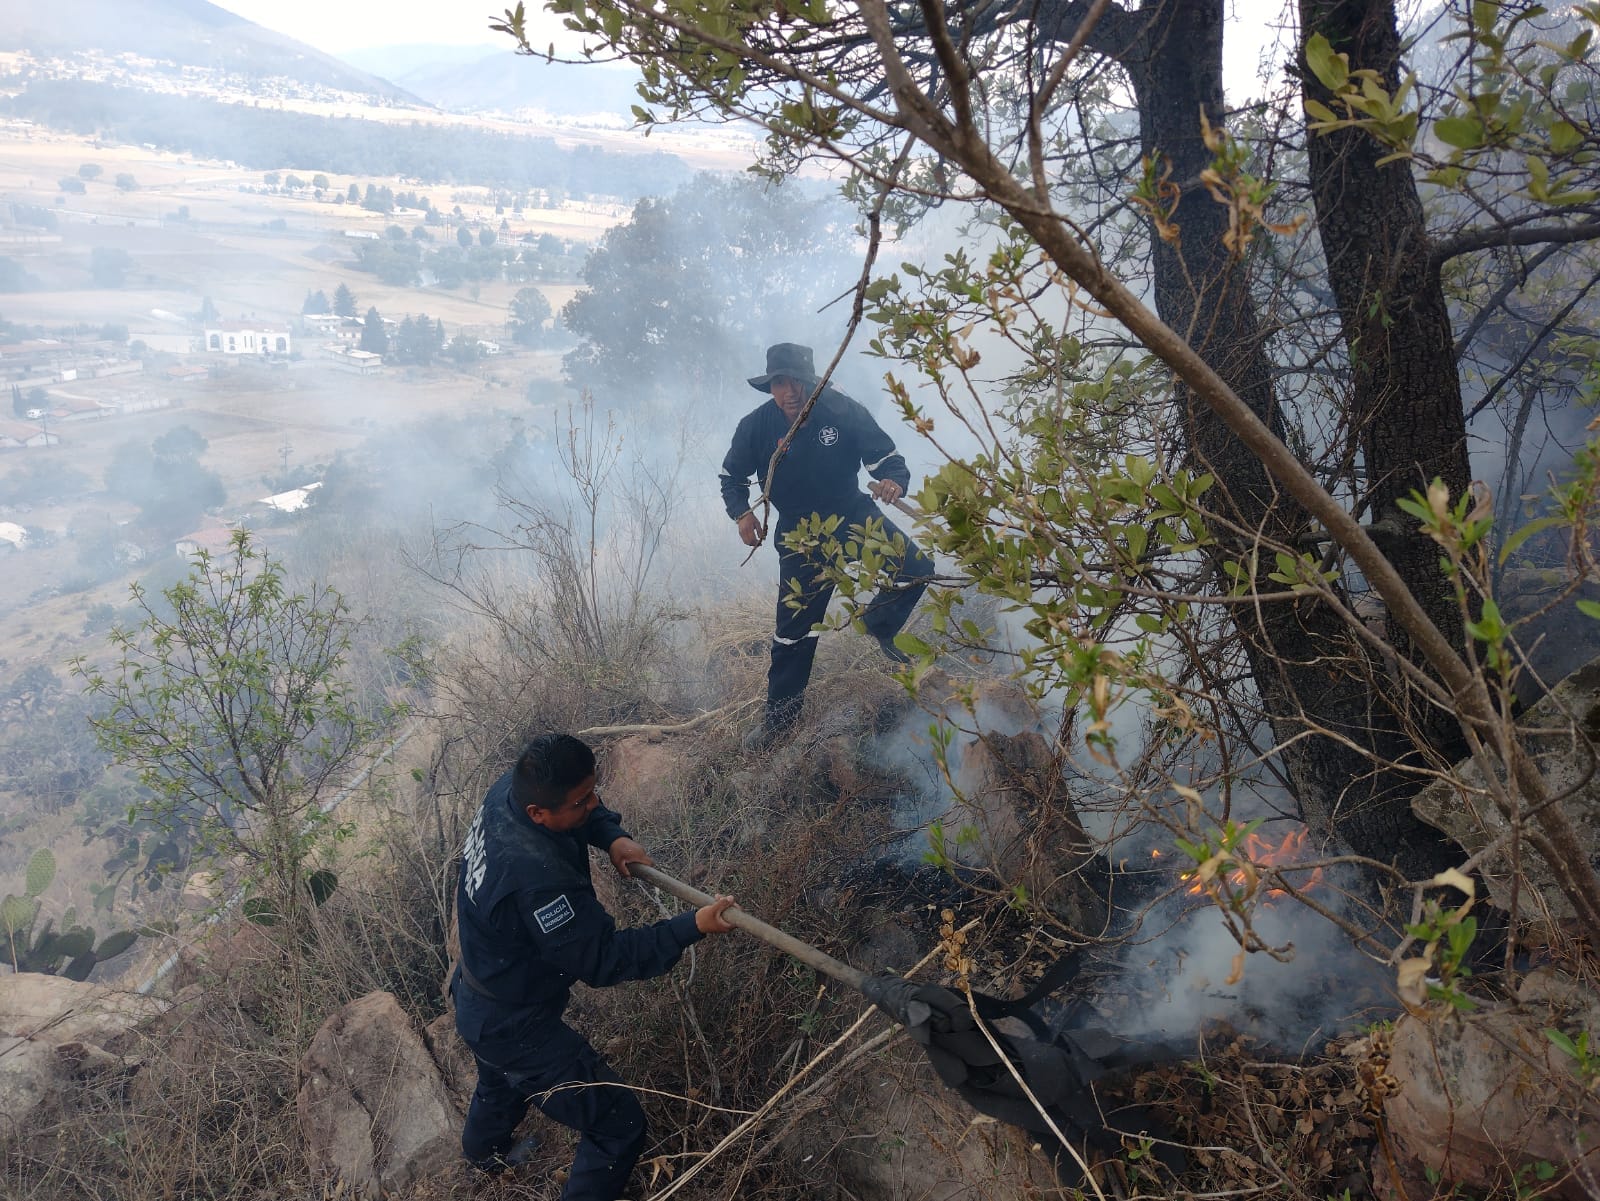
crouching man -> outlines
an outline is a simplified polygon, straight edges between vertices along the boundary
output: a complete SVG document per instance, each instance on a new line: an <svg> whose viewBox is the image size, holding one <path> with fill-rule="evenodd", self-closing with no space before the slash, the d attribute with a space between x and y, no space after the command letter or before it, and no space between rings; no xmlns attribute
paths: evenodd
<svg viewBox="0 0 1600 1201"><path fill-rule="evenodd" d="M595 756L587 745L566 733L535 737L512 768L490 788L466 838L457 897L460 962L451 984L458 1030L475 1055L479 1074L462 1135L463 1153L475 1167L491 1173L521 1161L533 1140L513 1147L515 1130L533 1103L545 1115L580 1132L581 1139L561 1197L566 1201L612 1201L621 1195L646 1139L645 1115L638 1101L590 1044L561 1020L574 979L598 987L663 975L700 937L733 929L724 917L732 898L646 926L619 930L593 892L587 847L605 849L618 873L627 878L631 864L652 864L647 852L621 828L619 815L602 804L596 791Z"/></svg>

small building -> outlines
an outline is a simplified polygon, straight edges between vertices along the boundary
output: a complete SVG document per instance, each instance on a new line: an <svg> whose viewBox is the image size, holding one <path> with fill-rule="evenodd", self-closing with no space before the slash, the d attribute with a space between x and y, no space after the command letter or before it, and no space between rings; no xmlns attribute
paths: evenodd
<svg viewBox="0 0 1600 1201"><path fill-rule="evenodd" d="M52 394L50 398L49 419L60 422L76 422L106 417L114 414L118 411L117 406L82 396Z"/></svg>
<svg viewBox="0 0 1600 1201"><path fill-rule="evenodd" d="M304 486L279 493L261 499L257 502L281 513L292 513L300 511L308 504L311 494L323 485L318 481Z"/></svg>
<svg viewBox="0 0 1600 1201"><path fill-rule="evenodd" d="M176 383L192 383L209 378L210 368L204 365L192 365L182 364L169 367L164 372L166 379Z"/></svg>
<svg viewBox="0 0 1600 1201"><path fill-rule="evenodd" d="M0 419L0 450L10 450L36 448L59 444L60 434L42 427L18 421Z"/></svg>
<svg viewBox="0 0 1600 1201"><path fill-rule="evenodd" d="M291 333L287 327L245 322L224 322L205 327L205 350L210 353L249 355L289 354L292 348Z"/></svg>
<svg viewBox="0 0 1600 1201"><path fill-rule="evenodd" d="M328 352L328 357L339 369L360 375L376 375L382 370L382 356L376 353L357 349L333 349Z"/></svg>
<svg viewBox="0 0 1600 1201"><path fill-rule="evenodd" d="M499 355L501 351L500 344L495 341L483 339L477 339L477 345L481 352L486 356L492 356Z"/></svg>
<svg viewBox="0 0 1600 1201"><path fill-rule="evenodd" d="M16 550L21 550L27 545L28 537L26 529L19 524L11 522L0 522L0 547L6 547Z"/></svg>
<svg viewBox="0 0 1600 1201"><path fill-rule="evenodd" d="M129 340L130 344L141 341L149 351L176 354L180 355L194 353L200 349L199 338L192 334L161 330L132 333Z"/></svg>

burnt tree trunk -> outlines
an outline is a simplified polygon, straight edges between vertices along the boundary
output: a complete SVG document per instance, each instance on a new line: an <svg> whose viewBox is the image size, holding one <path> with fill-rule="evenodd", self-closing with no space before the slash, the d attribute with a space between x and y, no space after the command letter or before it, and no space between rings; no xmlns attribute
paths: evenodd
<svg viewBox="0 0 1600 1201"><path fill-rule="evenodd" d="M1310 599L1294 603L1272 602L1238 618L1250 665L1302 815L1319 835L1335 834L1358 853L1399 864L1409 875L1431 873L1451 860L1440 833L1416 819L1408 806L1414 779L1389 765L1416 755L1387 699L1396 691L1336 613ZM1201 111L1215 129L1226 124L1222 80L1223 0L1149 0L1135 13L1120 9L1095 47L1119 60L1131 79L1140 112L1142 151L1163 155L1182 191L1174 219L1182 234L1177 246L1153 236L1156 308L1162 320L1185 337L1280 438L1284 429L1246 269L1224 246L1229 214L1198 182L1213 159L1202 138ZM1218 479L1212 502L1239 526L1291 546L1311 529L1305 510L1277 489L1263 466L1212 411L1180 386L1178 394L1193 460ZM1388 454L1404 456L1407 437L1418 430L1383 427ZM1248 542L1225 538L1224 551L1246 554ZM1301 738L1307 728L1329 732Z"/></svg>
<svg viewBox="0 0 1600 1201"><path fill-rule="evenodd" d="M1440 478L1454 500L1470 485L1465 419L1450 318L1410 163L1405 158L1379 165L1390 150L1360 129L1307 134L1312 197L1351 370L1350 421L1366 472L1366 495L1372 522L1387 531L1381 545L1435 625L1454 646L1463 646L1463 618L1452 586L1439 568L1439 549L1394 502ZM1400 44L1394 0L1299 0L1301 24L1307 36L1321 32L1337 52L1348 53L1352 70L1374 69L1391 91L1398 87ZM1431 706L1407 716L1419 726L1427 743L1443 749L1460 742L1451 715ZM1302 51L1303 97L1328 104L1331 96L1305 65ZM1396 649L1418 662L1403 632L1391 620L1387 635Z"/></svg>

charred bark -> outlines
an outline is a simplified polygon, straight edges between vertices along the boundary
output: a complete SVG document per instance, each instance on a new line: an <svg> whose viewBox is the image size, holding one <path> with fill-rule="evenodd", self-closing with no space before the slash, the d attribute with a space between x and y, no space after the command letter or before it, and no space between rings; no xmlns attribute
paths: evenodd
<svg viewBox="0 0 1600 1201"><path fill-rule="evenodd" d="M1457 498L1470 483L1465 417L1449 313L1410 162L1404 159L1380 163L1390 150L1360 129L1308 135L1311 192L1351 370L1350 419L1366 470L1366 498L1373 522L1394 527L1384 549L1432 621L1453 646L1463 646L1463 618L1453 587L1439 568L1439 550L1396 505L1396 501L1440 478ZM1374 69L1392 92L1399 84L1400 42L1394 0L1300 0L1301 25L1307 36L1321 32L1336 51L1348 54L1352 70ZM1428 742L1454 759L1464 753L1452 715L1433 709L1407 715ZM1330 94L1307 68L1302 53L1300 65L1305 99L1329 103ZM1405 634L1391 619L1386 634L1399 652L1420 662Z"/></svg>
<svg viewBox="0 0 1600 1201"><path fill-rule="evenodd" d="M1415 778L1394 766L1416 758L1417 750L1389 702L1398 691L1334 611L1308 600L1267 605L1239 622L1248 658L1302 814L1320 835L1334 834L1359 853L1397 864L1410 875L1432 873L1451 859L1440 833L1416 819L1408 805ZM1217 129L1226 124L1222 80L1223 0L1148 0L1133 19L1113 27L1134 36L1118 45L1097 43L1128 71L1139 107L1143 153L1160 153L1182 191L1174 219L1181 236L1175 244L1153 235L1156 306L1162 321L1182 334L1276 435L1283 436L1283 421L1245 266L1224 244L1229 214L1197 181L1213 159L1203 141L1200 113ZM1190 451L1200 468L1215 473L1223 514L1239 527L1285 545L1295 546L1312 525L1303 507L1278 491L1259 459L1231 432L1220 417L1179 385ZM1391 420L1364 422L1384 462L1405 461L1419 428ZM1396 484L1412 485L1415 476L1396 470ZM1227 550L1242 555L1249 545L1237 539ZM1429 557L1437 578L1437 552Z"/></svg>

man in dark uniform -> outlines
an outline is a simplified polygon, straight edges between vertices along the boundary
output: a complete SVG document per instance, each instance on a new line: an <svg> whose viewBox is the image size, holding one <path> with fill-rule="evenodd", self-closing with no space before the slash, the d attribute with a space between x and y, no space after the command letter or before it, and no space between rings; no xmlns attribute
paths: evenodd
<svg viewBox="0 0 1600 1201"><path fill-rule="evenodd" d="M746 740L752 749L769 743L797 720L815 657L817 632L834 590L818 559L782 548L782 537L809 515L841 516L840 541L849 527L877 517L889 538L901 533L859 486L859 470L864 466L875 481L870 490L884 504L894 504L909 488L909 471L893 442L861 404L831 387L824 389L773 472L769 497L780 515L774 539L780 550L780 583L763 724ZM762 532L750 504L749 480L763 481L773 454L818 384L811 347L782 342L767 349L767 372L747 382L773 398L746 415L737 427L720 476L722 499L746 546L759 546ZM891 580L868 605L861 622L889 658L898 662L907 661L892 641L909 618L933 571L932 562L906 537L907 553ZM791 579L800 581L801 608L790 608Z"/></svg>
<svg viewBox="0 0 1600 1201"><path fill-rule="evenodd" d="M628 878L631 864L652 864L650 857L621 827L619 815L601 804L595 786L595 759L590 747L568 734L536 737L486 795L465 842L456 900L461 960L451 983L458 1031L475 1054L479 1075L461 1138L465 1156L474 1166L492 1173L520 1160L533 1139L513 1147L515 1129L534 1103L545 1115L582 1133L562 1198L566 1201L614 1201L622 1192L645 1141L645 1115L637 1100L589 1043L561 1020L574 979L596 987L661 976L675 965L685 949L705 935L732 930L724 916L732 898L646 926L619 930L593 892L587 847L605 849L619 874Z"/></svg>

